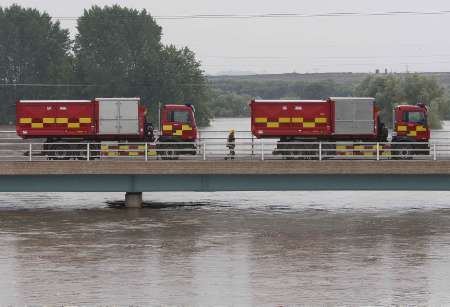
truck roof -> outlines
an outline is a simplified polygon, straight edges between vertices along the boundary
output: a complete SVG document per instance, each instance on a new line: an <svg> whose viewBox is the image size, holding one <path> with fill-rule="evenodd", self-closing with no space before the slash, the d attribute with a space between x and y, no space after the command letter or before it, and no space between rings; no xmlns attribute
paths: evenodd
<svg viewBox="0 0 450 307"><path fill-rule="evenodd" d="M118 101L116 100L125 101L134 101L139 100L140 102L140 98L136 97L132 98L116 97L112 97L108 98L95 98L95 100L100 101Z"/></svg>
<svg viewBox="0 0 450 307"><path fill-rule="evenodd" d="M263 100L257 99L259 100L252 100L253 102L258 103L322 103L327 101L325 100Z"/></svg>
<svg viewBox="0 0 450 307"><path fill-rule="evenodd" d="M403 104L395 106L395 108L409 109L413 110L414 109L426 109L428 108L424 105L414 105Z"/></svg>
<svg viewBox="0 0 450 307"><path fill-rule="evenodd" d="M187 109L191 109L191 107L187 105L181 104L180 105L176 104L168 104L163 106L165 107L163 108L172 108Z"/></svg>
<svg viewBox="0 0 450 307"><path fill-rule="evenodd" d="M92 101L88 100L20 100L17 102L22 103L89 103Z"/></svg>
<svg viewBox="0 0 450 307"><path fill-rule="evenodd" d="M333 100L375 100L375 98L371 97L331 97L328 99Z"/></svg>

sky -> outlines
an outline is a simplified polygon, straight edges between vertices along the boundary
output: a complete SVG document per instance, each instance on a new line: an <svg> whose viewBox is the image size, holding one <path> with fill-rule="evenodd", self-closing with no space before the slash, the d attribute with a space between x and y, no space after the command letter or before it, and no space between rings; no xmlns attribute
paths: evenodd
<svg viewBox="0 0 450 307"><path fill-rule="evenodd" d="M449 14L433 15L354 16L338 17L278 18L208 19L156 19L163 28L163 42L181 47L187 46L196 53L204 71L209 74L282 73L373 72L377 69L396 72L415 71L450 71L450 40L447 32L450 28L450 1L446 0L308 0L229 0L225 1L209 0L114 0L93 1L83 0L72 1L38 0L0 0L0 6L8 6L14 3L46 11L52 16L77 17L83 14L83 10L93 5L108 5L117 4L138 9L146 9L152 16L194 15L201 14L237 14L241 15L270 14L309 14L316 15L340 12L374 13L400 11L418 11L422 12L449 11ZM61 22L62 26L69 29L72 35L76 35L76 20L66 20Z"/></svg>

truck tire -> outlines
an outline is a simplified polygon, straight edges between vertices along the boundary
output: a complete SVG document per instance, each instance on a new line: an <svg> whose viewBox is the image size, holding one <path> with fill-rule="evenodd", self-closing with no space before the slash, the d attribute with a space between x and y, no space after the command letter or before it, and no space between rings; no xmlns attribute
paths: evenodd
<svg viewBox="0 0 450 307"><path fill-rule="evenodd" d="M412 156L415 154L413 145L408 144L395 144L394 146L393 144L393 149L394 157L391 159L396 160L412 160L413 158Z"/></svg>

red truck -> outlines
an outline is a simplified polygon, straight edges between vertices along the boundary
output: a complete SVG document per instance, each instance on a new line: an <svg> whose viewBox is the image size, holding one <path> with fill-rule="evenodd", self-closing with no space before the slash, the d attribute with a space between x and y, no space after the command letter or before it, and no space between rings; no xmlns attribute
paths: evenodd
<svg viewBox="0 0 450 307"><path fill-rule="evenodd" d="M175 153L177 149L191 149L182 154L196 154L197 130L193 106L187 105L165 105L161 111L161 126L164 130L159 137L155 135L155 131L152 124L147 119L148 111L141 103L139 98L97 98L93 100L21 100L16 102L16 129L19 136L24 139L45 139L44 154L56 158L78 157L86 156L83 151L88 143L94 143L91 148L93 153L98 153L112 145L100 145L101 142L134 143L156 142L160 154ZM136 150L128 146L129 152L121 149L118 155L136 155Z"/></svg>
<svg viewBox="0 0 450 307"><path fill-rule="evenodd" d="M325 142L324 147L326 153L330 155L337 155L342 148L347 155L374 153L366 148L361 148L360 144L354 153L350 147L332 143L341 142L387 142L388 134L387 129L380 119L380 109L376 106L374 98L350 97L335 97L324 100L252 100L250 104L251 108L251 126L252 134L258 138L276 138L280 140L274 153L288 156L316 154L319 146L316 142ZM391 148L394 155L426 154L430 134L427 123L427 108L423 105L401 105L394 108L394 130L391 144L383 145L387 148ZM407 142L414 142L417 144L401 144Z"/></svg>

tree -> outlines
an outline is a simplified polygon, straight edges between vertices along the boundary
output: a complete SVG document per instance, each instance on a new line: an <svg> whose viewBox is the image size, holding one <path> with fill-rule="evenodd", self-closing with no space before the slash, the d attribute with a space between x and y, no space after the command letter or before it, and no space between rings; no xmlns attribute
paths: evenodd
<svg viewBox="0 0 450 307"><path fill-rule="evenodd" d="M434 78L429 78L415 74L408 74L404 79L404 96L407 101L412 104L422 103L429 104L434 100L442 97L444 93L443 89Z"/></svg>
<svg viewBox="0 0 450 307"><path fill-rule="evenodd" d="M186 47L179 49L172 45L163 48L162 53L161 69L159 76L161 78L160 101L193 103L195 105L196 111L196 118L199 124L204 126L209 124L209 119L211 115L207 106L207 88L206 79L201 68L201 64L197 61L194 53Z"/></svg>
<svg viewBox="0 0 450 307"><path fill-rule="evenodd" d="M16 5L0 9L0 82L3 86L0 95L0 121L5 122L11 121L14 117L14 110L13 105L15 100L24 98L31 99L60 97L65 94L67 89L55 87L41 87L22 86L18 84L35 84L64 83L72 78L72 59L70 55L71 42L68 31L61 28L59 22L52 22L51 17L47 14L34 9L26 9Z"/></svg>
<svg viewBox="0 0 450 307"><path fill-rule="evenodd" d="M226 92L219 89L211 89L209 93L209 102L208 107L211 113L215 117L241 117L250 115L249 104L252 96L246 95L242 95L232 92Z"/></svg>
<svg viewBox="0 0 450 307"><path fill-rule="evenodd" d="M161 42L161 28L146 10L139 11L114 5L101 8L96 6L84 11L83 16L78 19L78 32L75 45L76 67L77 76L81 82L95 85L85 89L85 94L91 96L137 96L142 98L144 103L150 108L150 113L155 121L157 117L157 107L159 102L166 103L182 103L189 102L194 104L198 110L197 117L200 124L204 124L208 122L209 115L204 106L206 83L199 62L195 59L195 55L187 48L178 49L172 46L164 47Z"/></svg>
<svg viewBox="0 0 450 307"><path fill-rule="evenodd" d="M445 98L443 88L439 85L435 79L415 74L408 74L403 78L393 74L387 75L373 75L369 76L358 85L355 91L355 96L360 96L375 97L378 105L381 107L381 115L382 119L388 126L392 126L392 110L395 105L404 104L412 104L423 103L429 106L429 118L430 126L434 128L440 127L440 120L449 116L440 112L448 112L449 108L449 99Z"/></svg>

